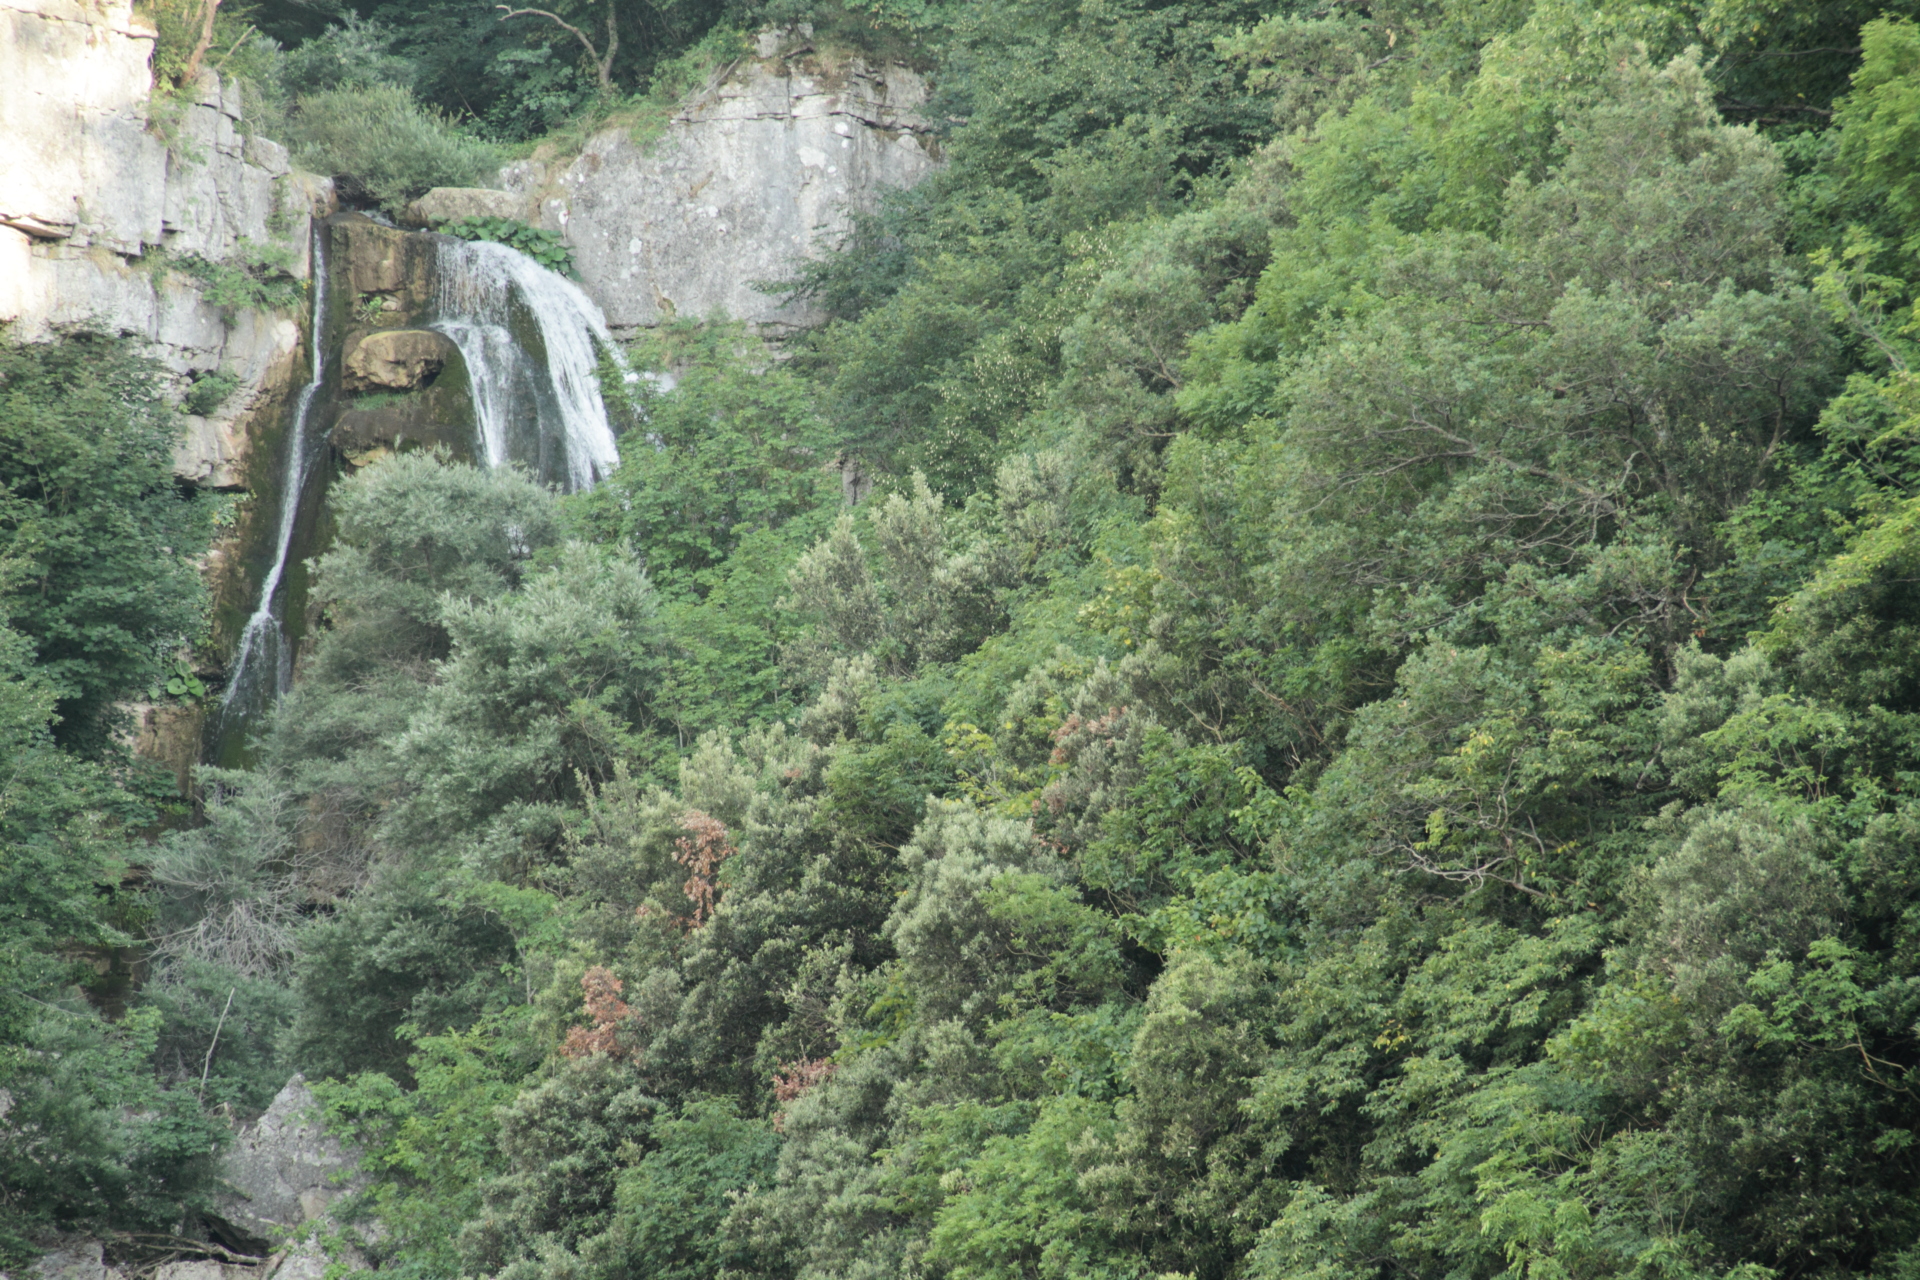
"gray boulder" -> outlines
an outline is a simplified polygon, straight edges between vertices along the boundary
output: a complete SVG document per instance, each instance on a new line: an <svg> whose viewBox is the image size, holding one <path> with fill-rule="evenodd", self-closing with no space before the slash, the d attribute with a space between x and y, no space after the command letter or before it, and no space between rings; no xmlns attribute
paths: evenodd
<svg viewBox="0 0 1920 1280"><path fill-rule="evenodd" d="M216 1201L216 1214L237 1230L272 1245L323 1214L338 1197L365 1187L367 1178L358 1171L358 1154L324 1132L317 1120L318 1104L301 1076L295 1075L256 1124L243 1132L221 1163L222 1193Z"/></svg>
<svg viewBox="0 0 1920 1280"><path fill-rule="evenodd" d="M442 188L432 189L406 207L399 218L403 226L428 227L439 221L481 217L499 217L525 221L530 214L529 202L524 196L508 191L484 188Z"/></svg>
<svg viewBox="0 0 1920 1280"><path fill-rule="evenodd" d="M103 1246L99 1240L83 1239L69 1242L62 1247L38 1258L26 1271L27 1280L119 1280L119 1273L105 1266L102 1255Z"/></svg>

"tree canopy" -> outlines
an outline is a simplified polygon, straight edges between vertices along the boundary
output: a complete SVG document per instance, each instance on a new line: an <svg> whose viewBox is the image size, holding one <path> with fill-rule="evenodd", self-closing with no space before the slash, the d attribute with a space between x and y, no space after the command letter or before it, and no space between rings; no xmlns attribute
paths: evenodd
<svg viewBox="0 0 1920 1280"><path fill-rule="evenodd" d="M577 496L415 452L359 470L336 487L337 537L313 568L320 625L247 773L206 773L197 820L147 842L126 776L51 719L134 676L62 637L21 573L5 589L19 768L59 778L58 807L7 807L6 982L9 1088L77 1135L61 1162L0 1144L0 1201L16 1234L160 1210L149 1170L207 1116L180 1074L227 996L257 1033L212 1055L208 1093L243 1109L296 1067L367 1156L368 1258L401 1275L749 1280L1385 1280L1390 1277L1906 1277L1920 1269L1920 862L1919 392L1915 387L1920 30L1909 5L1454 0L1249 6L1222 0L883 0L745 7L594 2L554 11L595 38L609 13L621 35L606 94L653 93L695 43L782 21L928 68L945 165L792 280L829 318L778 348L734 324L679 322L632 344L646 380L613 477ZM452 4L362 7L284 55L322 80L343 48L473 129L538 132L602 93L587 53L561 26ZM83 1014L70 956L143 936L159 963L126 1012ZM192 505L128 482L75 524L77 542ZM187 629L143 596L118 624L147 643ZM35 390L33 423L80 400Z"/></svg>

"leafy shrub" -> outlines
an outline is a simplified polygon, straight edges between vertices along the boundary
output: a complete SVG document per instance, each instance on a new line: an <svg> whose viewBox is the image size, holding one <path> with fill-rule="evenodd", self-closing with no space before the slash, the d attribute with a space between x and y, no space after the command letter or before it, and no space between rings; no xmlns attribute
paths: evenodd
<svg viewBox="0 0 1920 1280"><path fill-rule="evenodd" d="M391 52L399 32L384 23L347 12L338 26L330 26L318 36L304 41L287 53L281 68L281 83L287 91L296 96L341 89L367 89L379 86L408 87L414 78L412 62Z"/></svg>
<svg viewBox="0 0 1920 1280"><path fill-rule="evenodd" d="M240 385L240 377L229 372L221 371L203 376L194 382L183 399L183 407L189 414L206 415L215 412Z"/></svg>
<svg viewBox="0 0 1920 1280"><path fill-rule="evenodd" d="M471 241L484 241L505 244L527 255L543 266L573 279L579 279L570 250L556 233L537 228L513 219L493 215L440 221L434 228L444 234Z"/></svg>
<svg viewBox="0 0 1920 1280"><path fill-rule="evenodd" d="M139 993L138 1004L161 1015L152 1063L163 1084L191 1087L210 1106L230 1105L244 1112L263 1112L292 1072L282 1057L283 1034L294 1013L291 989L274 978L249 975L215 961L194 958L164 965Z"/></svg>
<svg viewBox="0 0 1920 1280"><path fill-rule="evenodd" d="M199 281L202 297L212 305L226 309L280 309L295 306L304 296L303 284L291 274L291 253L285 246L238 240L231 260L213 261L192 253L171 259L168 265ZM207 409L190 409L203 414ZM228 390L239 382L235 378Z"/></svg>
<svg viewBox="0 0 1920 1280"><path fill-rule="evenodd" d="M462 131L451 119L416 102L406 89L382 83L364 87L331 89L302 96L288 135L297 162L310 170L348 179L383 209L396 213L406 202L437 186L474 186L499 163L495 147Z"/></svg>
<svg viewBox="0 0 1920 1280"><path fill-rule="evenodd" d="M31 1240L51 1231L126 1228L143 1232L167 1232L181 1220L184 1201L199 1200L211 1183L216 1156L229 1138L225 1125L201 1108L194 1087L163 1087L148 1068L156 1047L162 1015L151 1009L134 1010L115 1024L72 995L38 1004L38 1015L19 1037L0 1047L0 1080L4 1080L9 1107L0 1127L0 1265L14 1265L32 1254Z"/></svg>
<svg viewBox="0 0 1920 1280"><path fill-rule="evenodd" d="M215 10L212 38L203 51L202 60L195 66L193 55L201 40L207 0L139 0L137 7L141 15L153 24L156 34L153 67L157 80L163 85L185 86L202 67L219 64L236 50L250 32L245 5L227 4Z"/></svg>

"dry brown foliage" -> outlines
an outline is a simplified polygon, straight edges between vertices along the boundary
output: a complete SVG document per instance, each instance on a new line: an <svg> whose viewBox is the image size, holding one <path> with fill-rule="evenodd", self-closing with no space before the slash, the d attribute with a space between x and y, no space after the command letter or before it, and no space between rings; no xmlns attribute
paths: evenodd
<svg viewBox="0 0 1920 1280"><path fill-rule="evenodd" d="M597 1053L620 1057L623 1051L617 1042L616 1031L620 1024L633 1016L630 1008L620 997L624 984L605 966L592 966L581 977L585 1011L595 1024L591 1028L575 1026L569 1030L561 1052L570 1059Z"/></svg>
<svg viewBox="0 0 1920 1280"><path fill-rule="evenodd" d="M719 820L700 810L690 808L681 817L682 828L690 834L675 840L675 859L691 873L682 890L693 905L689 928L698 929L710 918L716 906L719 893L717 875L720 865L738 852L730 843L727 828Z"/></svg>

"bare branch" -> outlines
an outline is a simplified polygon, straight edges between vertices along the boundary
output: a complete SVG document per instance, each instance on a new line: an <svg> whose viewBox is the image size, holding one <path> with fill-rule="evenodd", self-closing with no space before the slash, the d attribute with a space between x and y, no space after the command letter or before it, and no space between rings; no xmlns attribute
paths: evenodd
<svg viewBox="0 0 1920 1280"><path fill-rule="evenodd" d="M202 17L202 30L182 72L182 84L192 84L198 77L202 60L212 46L216 17L223 0L203 0Z"/></svg>

